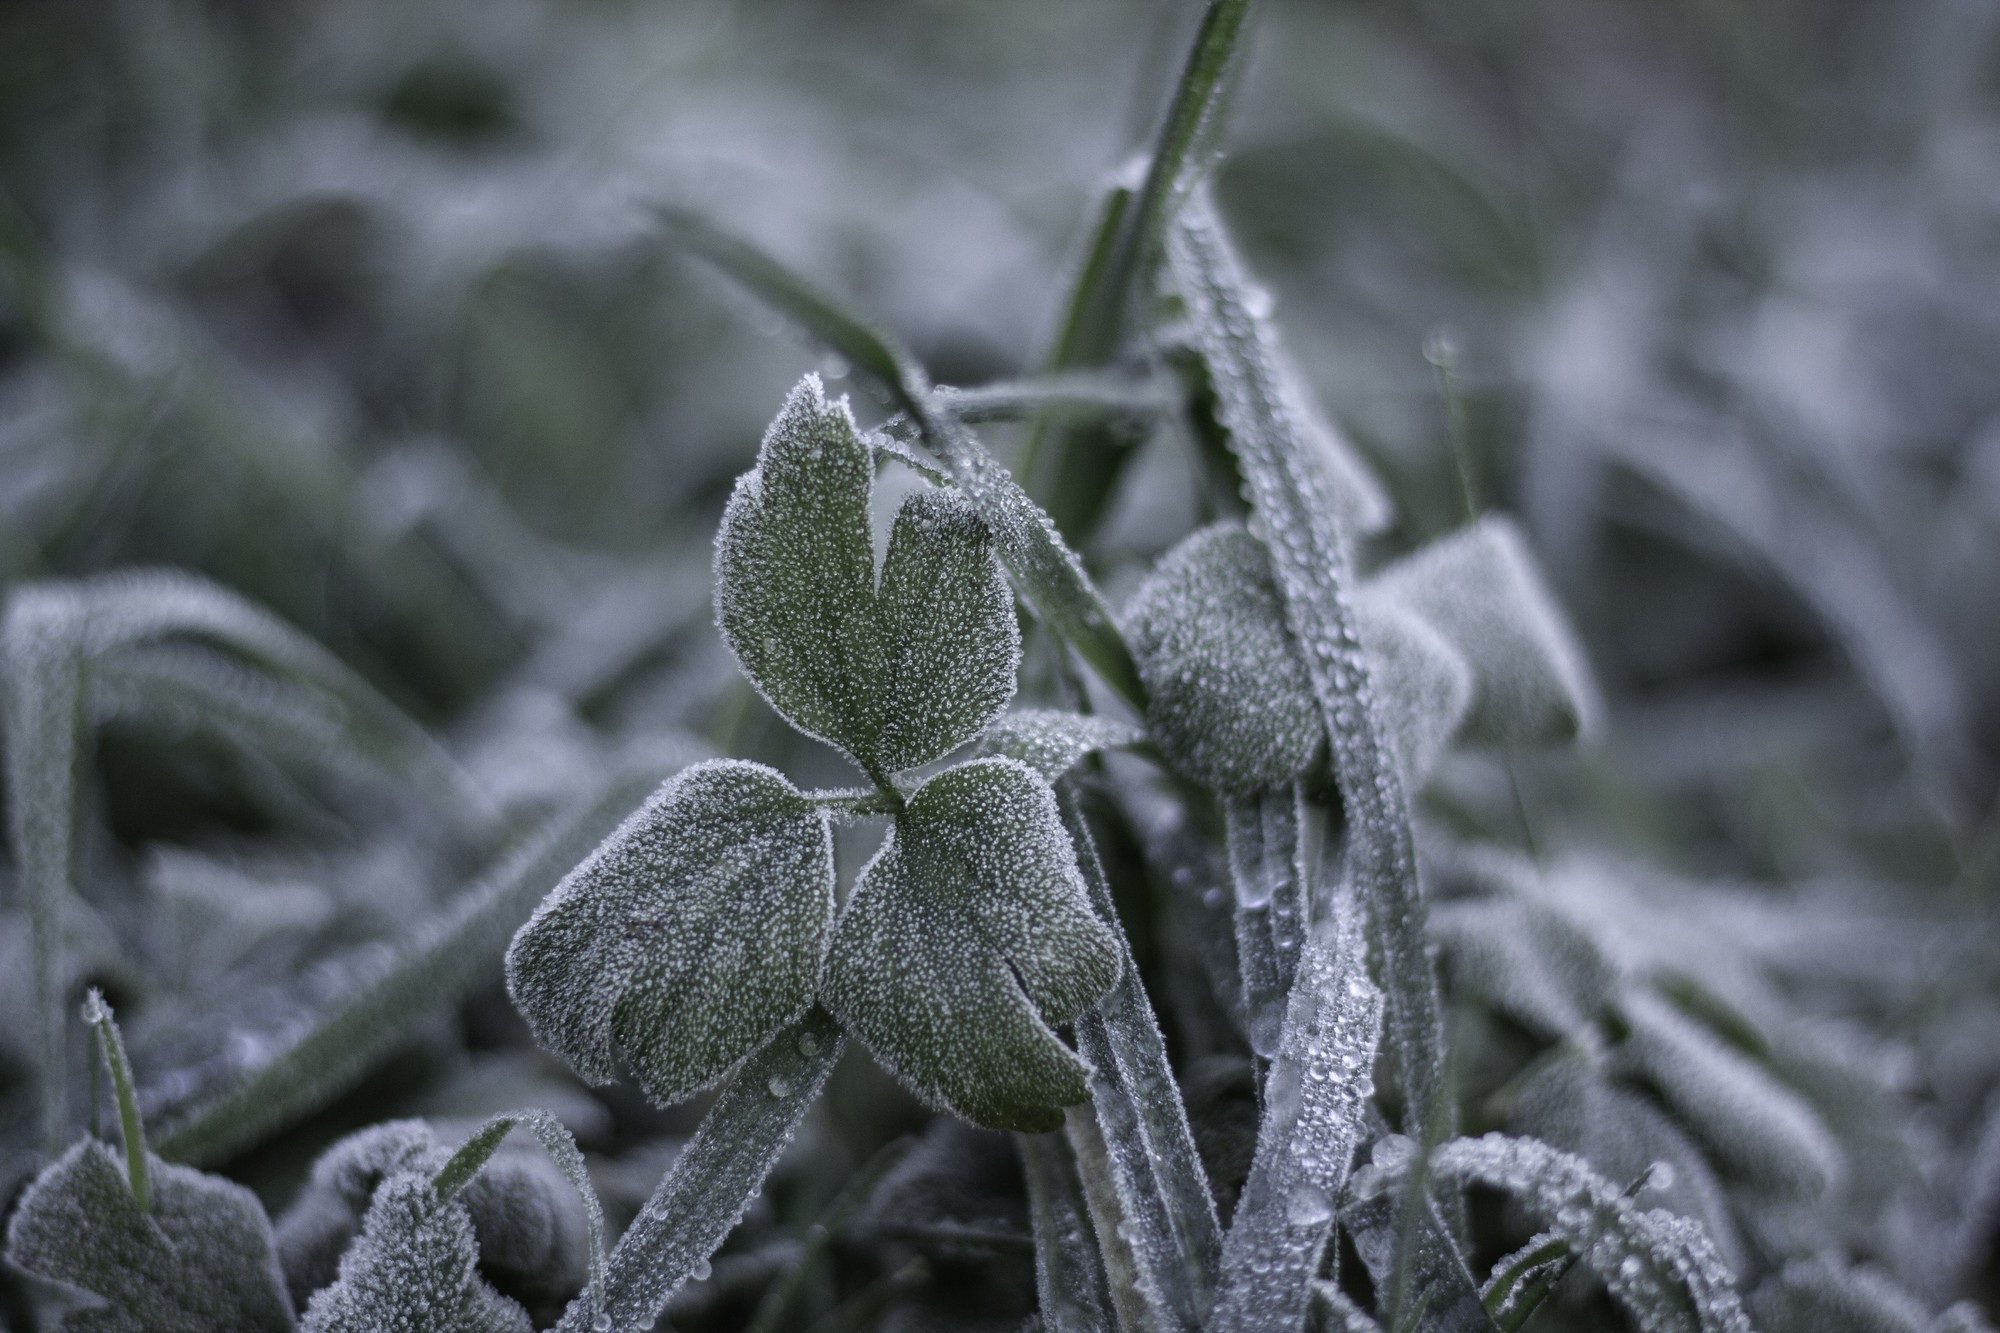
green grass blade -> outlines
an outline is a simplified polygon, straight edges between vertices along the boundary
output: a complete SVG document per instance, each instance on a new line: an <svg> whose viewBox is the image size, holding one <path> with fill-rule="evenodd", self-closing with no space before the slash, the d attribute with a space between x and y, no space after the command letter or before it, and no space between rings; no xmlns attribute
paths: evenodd
<svg viewBox="0 0 2000 1333"><path fill-rule="evenodd" d="M1092 1245L1087 1210L1075 1164L1064 1140L1055 1134L1016 1134L1015 1140L1022 1163L1035 1246L1036 1287L1043 1325L1054 1333L1084 1333L1085 1329L1110 1330L1115 1324L1100 1258Z"/></svg>
<svg viewBox="0 0 2000 1333"><path fill-rule="evenodd" d="M734 279L885 386L992 532L1000 554L1038 614L1079 652L1113 689L1141 709L1145 694L1132 659L1103 598L1049 516L1037 506L967 428L943 404L911 354L864 317L760 249L687 211L664 208L659 215L669 236Z"/></svg>
<svg viewBox="0 0 2000 1333"><path fill-rule="evenodd" d="M1437 979L1426 949L1410 807L1378 710L1352 604L1355 579L1335 503L1277 361L1276 336L1248 300L1248 279L1208 201L1198 197L1190 202L1170 236L1169 251L1175 279L1190 307L1196 342L1217 389L1219 414L1243 470L1254 529L1270 550L1290 630L1300 646L1332 744L1335 775L1353 832L1351 873L1365 899L1384 965L1392 1056L1405 1101L1405 1124L1420 1136L1434 1124L1433 1109L1444 1095L1443 1027Z"/></svg>
<svg viewBox="0 0 2000 1333"><path fill-rule="evenodd" d="M149 1157L141 1119L137 1106L130 1063L112 1011L99 990L93 987L87 994L82 1010L84 1021L94 1029L111 1077L132 1192L140 1212L150 1211L151 1203Z"/></svg>
<svg viewBox="0 0 2000 1333"><path fill-rule="evenodd" d="M1168 225L1189 193L1212 166L1218 130L1244 47L1255 0L1211 0L1187 59L1138 188L1122 183L1112 186L1100 207L1090 246L1066 306L1060 331L1045 368L1051 372L1091 368L1111 363L1125 342ZM1049 509L1062 529L1081 541L1101 517L1122 465L1142 436L1117 423L1091 422L1066 426L1044 418L1029 441L1021 470L1031 493Z"/></svg>
<svg viewBox="0 0 2000 1333"><path fill-rule="evenodd" d="M836 1022L817 1007L802 1020L782 1030L730 1080L649 1201L627 1229L607 1261L605 1296L599 1319L608 1314L613 1328L643 1327L655 1319L673 1293L715 1252L756 1195L827 1079L845 1043ZM593 1326L590 1310L580 1301L572 1303L557 1327L559 1333L586 1333Z"/></svg>
<svg viewBox="0 0 2000 1333"><path fill-rule="evenodd" d="M5 702L4 735L9 840L30 926L40 1067L42 1148L52 1158L68 1136L66 1061L67 1006L64 995L61 914L72 888L75 854L75 827L83 700L83 656L81 616L72 598L61 588L27 587L13 590L0 631L0 686Z"/></svg>
<svg viewBox="0 0 2000 1333"><path fill-rule="evenodd" d="M500 968L500 960L513 933L558 881L608 834L664 776L663 770L651 768L616 779L601 793L553 819L452 906L413 932L415 938L377 975L329 1010L318 1023L244 1080L196 1108L163 1134L157 1149L162 1157L199 1164L226 1158L339 1095L396 1046L421 1018L450 1009Z"/></svg>

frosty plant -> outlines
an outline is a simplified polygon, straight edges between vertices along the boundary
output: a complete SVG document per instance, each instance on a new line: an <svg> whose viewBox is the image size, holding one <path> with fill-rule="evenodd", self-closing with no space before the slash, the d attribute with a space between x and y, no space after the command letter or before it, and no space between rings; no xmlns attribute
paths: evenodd
<svg viewBox="0 0 2000 1333"><path fill-rule="evenodd" d="M875 459L848 412L810 377L791 394L729 504L716 545L716 608L723 634L748 678L793 727L841 748L873 784L866 790L803 793L771 768L731 759L700 764L676 776L562 884L517 937L507 957L511 990L538 1037L596 1082L611 1079L621 1057L654 1100L673 1103L715 1083L819 1003L928 1103L989 1127L1045 1131L1061 1124L1061 1107L1086 1099L1086 1066L1054 1033L1104 994L1119 974L1118 945L1092 909L1049 782L1025 763L1001 755L971 759L919 780L908 775L982 736L1014 693L1020 643L1011 596L986 527L963 497L945 488L919 491L902 504L878 572L868 514ZM870 815L894 821L836 922L831 820Z"/></svg>

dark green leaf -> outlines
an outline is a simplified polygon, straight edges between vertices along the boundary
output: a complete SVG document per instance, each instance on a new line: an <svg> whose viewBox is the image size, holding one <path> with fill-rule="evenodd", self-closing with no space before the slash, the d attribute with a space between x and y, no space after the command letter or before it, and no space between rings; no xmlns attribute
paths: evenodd
<svg viewBox="0 0 2000 1333"><path fill-rule="evenodd" d="M913 794L880 852L863 870L836 931L825 987L826 1003L855 1036L928 1103L989 1127L1041 1132L1061 1124L1060 1108L1087 1098L1086 1065L1056 1037L1051 1026L1069 1021L1108 990L1119 971L1116 941L1092 911L1049 784L1016 760L989 758L968 762L931 778Z"/></svg>
<svg viewBox="0 0 2000 1333"><path fill-rule="evenodd" d="M743 761L713 761L690 768L664 786L564 880L515 938L507 956L510 991L537 1037L595 1083L614 1078L621 1055L650 1096L663 1103L679 1100L721 1079L776 1031L806 1013L819 978L833 909L833 863L829 819L775 771Z"/></svg>

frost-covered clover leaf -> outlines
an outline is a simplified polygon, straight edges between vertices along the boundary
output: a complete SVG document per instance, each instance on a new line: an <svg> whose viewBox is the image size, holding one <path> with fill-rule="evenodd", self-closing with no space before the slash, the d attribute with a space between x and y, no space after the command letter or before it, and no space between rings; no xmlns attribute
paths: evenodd
<svg viewBox="0 0 2000 1333"><path fill-rule="evenodd" d="M149 1207L141 1207L118 1154L99 1142L78 1142L28 1187L8 1227L6 1254L15 1268L74 1293L75 1307L46 1325L76 1333L211 1333L215 1330L290 1330L294 1325L266 1214L251 1191L224 1179L151 1157Z"/></svg>
<svg viewBox="0 0 2000 1333"><path fill-rule="evenodd" d="M1098 1000L1115 982L1119 966L1116 939L1090 908L1073 849L1048 784L1024 764L1004 757L970 761L931 778L913 793L881 850L862 872L836 931L824 991L826 1003L847 1028L928 1103L987 1127L1045 1131L1061 1124L1060 1106L1085 1100L1087 1067L1052 1031Z"/></svg>
<svg viewBox="0 0 2000 1333"><path fill-rule="evenodd" d="M386 1330L421 1330L425 1333L529 1333L534 1328L524 1309L489 1285L477 1272L478 1253L470 1214L461 1200L441 1198L428 1173L407 1170L387 1177L375 1191L360 1234L342 1258L336 1281L315 1295L301 1324L306 1333L382 1333Z"/></svg>
<svg viewBox="0 0 2000 1333"><path fill-rule="evenodd" d="M1532 744L1573 739L1590 727L1596 698L1584 660L1518 533L1506 520L1489 517L1392 565L1357 589L1354 605L1389 741L1408 785L1420 787L1440 754L1454 740L1490 744ZM1221 791L1250 793L1303 774L1321 751L1323 728L1301 656L1287 628L1268 553L1256 537L1235 525L1219 525L1195 534L1169 553L1134 598L1128 616L1132 646L1150 693L1149 721L1154 738L1175 768Z"/></svg>
<svg viewBox="0 0 2000 1333"><path fill-rule="evenodd" d="M878 580L869 512L874 461L844 402L827 402L817 379L810 376L793 391L763 440L756 467L740 480L725 513L716 548L716 599L719 627L744 670L765 698L796 728L845 749L880 785L888 775L922 765L979 736L1014 693L1020 634L988 531L963 498L948 490L919 491L904 502L894 524Z"/></svg>
<svg viewBox="0 0 2000 1333"><path fill-rule="evenodd" d="M563 881L516 936L506 957L509 991L540 1042L566 1057L585 1078L600 1083L613 1079L621 1055L652 1098L668 1104L713 1084L811 1005L824 960L833 911L833 862L829 818L776 771L744 761L713 761L689 768L667 783Z"/></svg>
<svg viewBox="0 0 2000 1333"><path fill-rule="evenodd" d="M1221 791L1248 792L1276 785L1306 770L1321 747L1324 730L1305 667L1289 636L1267 553L1257 538L1236 525L1218 525L1194 534L1165 556L1134 599L1128 613L1128 637L1149 695L1149 728L1171 763L1187 775Z"/></svg>

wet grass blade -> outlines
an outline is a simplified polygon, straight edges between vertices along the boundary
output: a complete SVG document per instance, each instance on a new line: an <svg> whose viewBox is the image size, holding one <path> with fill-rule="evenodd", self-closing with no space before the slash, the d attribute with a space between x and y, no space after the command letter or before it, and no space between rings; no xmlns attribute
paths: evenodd
<svg viewBox="0 0 2000 1333"><path fill-rule="evenodd" d="M1432 1107L1444 1096L1443 1030L1437 979L1426 949L1410 807L1376 706L1370 670L1356 628L1348 535L1337 529L1338 508L1278 362L1275 334L1254 310L1245 273L1207 199L1192 199L1173 230L1168 248L1175 279L1189 305L1196 342L1217 388L1219 416L1241 465L1255 531L1269 547L1290 630L1301 648L1332 743L1335 775L1352 830L1351 874L1364 899L1384 965L1392 1055L1405 1100L1405 1123L1420 1133L1433 1123Z"/></svg>
<svg viewBox="0 0 2000 1333"><path fill-rule="evenodd" d="M997 548L1036 612L1083 656L1113 689L1139 709L1144 707L1144 690L1130 654L1101 595L1051 519L944 405L911 354L864 317L849 310L840 300L749 243L684 210L661 209L660 219L671 238L726 273L882 384L994 534Z"/></svg>
<svg viewBox="0 0 2000 1333"><path fill-rule="evenodd" d="M1062 1138L1053 1134L1019 1135L1014 1138L1022 1161L1035 1244L1036 1282L1041 1319L1051 1333L1109 1333L1115 1324L1101 1263L1094 1244L1075 1164Z"/></svg>

